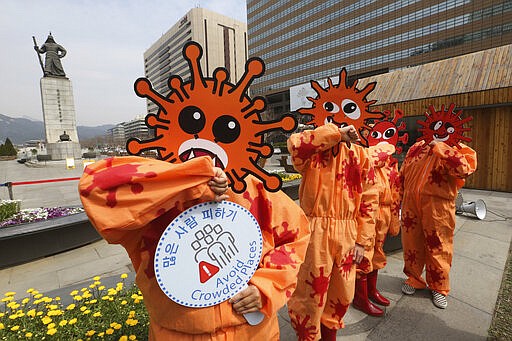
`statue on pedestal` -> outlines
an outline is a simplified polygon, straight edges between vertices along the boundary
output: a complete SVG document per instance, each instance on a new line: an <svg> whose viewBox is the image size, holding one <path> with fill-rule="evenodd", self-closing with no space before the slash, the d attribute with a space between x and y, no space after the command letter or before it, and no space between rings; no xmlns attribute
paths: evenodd
<svg viewBox="0 0 512 341"><path fill-rule="evenodd" d="M38 47L34 37L33 38L34 44L34 48L38 55L40 64L43 70L44 76L64 77L66 76L61 63L60 59L64 57L67 52L65 48L60 45L56 43L53 37L50 32L45 43L40 48ZM46 53L45 59L45 63L44 68L41 59L40 54L43 54Z"/></svg>

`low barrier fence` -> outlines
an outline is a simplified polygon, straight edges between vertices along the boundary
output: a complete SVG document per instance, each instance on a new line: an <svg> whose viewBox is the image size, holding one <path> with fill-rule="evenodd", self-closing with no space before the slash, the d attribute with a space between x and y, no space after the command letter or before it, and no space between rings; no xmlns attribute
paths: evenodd
<svg viewBox="0 0 512 341"><path fill-rule="evenodd" d="M76 181L80 179L80 177L71 177L69 178L62 178L52 179L38 180L24 181L8 182L2 183L1 182L0 187L7 187L7 188L9 195L10 200L14 200L12 188L13 186L28 185L47 183L59 182L66 181Z"/></svg>

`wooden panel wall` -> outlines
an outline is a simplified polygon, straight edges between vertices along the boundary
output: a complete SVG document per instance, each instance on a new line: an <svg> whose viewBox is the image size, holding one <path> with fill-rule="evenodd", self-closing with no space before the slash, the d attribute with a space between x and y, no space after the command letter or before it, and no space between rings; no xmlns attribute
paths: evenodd
<svg viewBox="0 0 512 341"><path fill-rule="evenodd" d="M451 103L455 103L457 107L463 109L463 117L473 116L473 120L466 124L472 130L465 135L474 140L467 144L477 151L478 163L477 171L467 179L465 187L469 188L498 191L512 192L512 87L488 90L432 98L428 98L404 102L372 106L372 110L391 110L399 108L408 116L422 115L431 104L438 110L443 103L446 107Z"/></svg>
<svg viewBox="0 0 512 341"><path fill-rule="evenodd" d="M478 163L478 168L476 172L468 178L465 187L470 188L512 192L512 107L500 107L496 108L466 110L464 114L473 116L473 120L467 126L472 128L471 135L473 141L467 144L477 151Z"/></svg>
<svg viewBox="0 0 512 341"><path fill-rule="evenodd" d="M399 101L407 101L451 95L470 93L503 88L508 88L512 86L512 44L491 49L443 60L365 78L359 80L358 88L362 89L368 82L377 82L377 86L368 96L368 100L377 100L381 103L395 103Z"/></svg>

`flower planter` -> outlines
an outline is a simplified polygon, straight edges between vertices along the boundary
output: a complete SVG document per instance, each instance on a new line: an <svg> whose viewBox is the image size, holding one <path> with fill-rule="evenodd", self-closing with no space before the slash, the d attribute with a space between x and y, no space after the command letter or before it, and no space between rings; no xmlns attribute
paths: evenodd
<svg viewBox="0 0 512 341"><path fill-rule="evenodd" d="M90 223L86 214L83 212L77 214L36 222L16 225L0 228L0 268L3 268L31 261L40 258L52 255L78 247L82 246L101 239L101 237Z"/></svg>

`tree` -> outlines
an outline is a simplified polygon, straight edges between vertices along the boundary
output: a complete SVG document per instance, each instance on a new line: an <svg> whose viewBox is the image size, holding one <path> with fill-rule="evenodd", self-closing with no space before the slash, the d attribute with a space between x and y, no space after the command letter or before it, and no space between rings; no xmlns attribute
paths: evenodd
<svg viewBox="0 0 512 341"><path fill-rule="evenodd" d="M6 154L6 155L11 156L16 156L17 154L17 152L10 139L8 138L7 137L4 146Z"/></svg>

